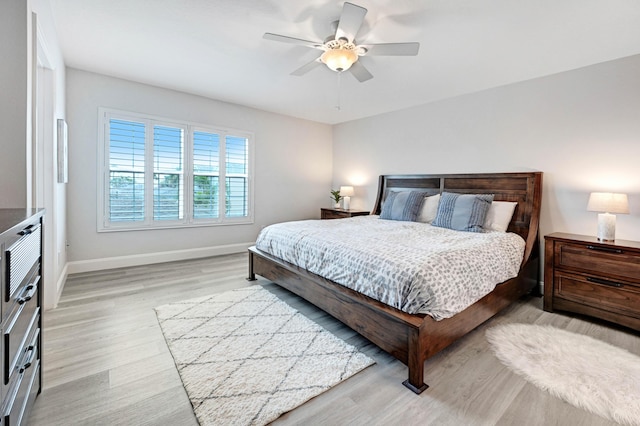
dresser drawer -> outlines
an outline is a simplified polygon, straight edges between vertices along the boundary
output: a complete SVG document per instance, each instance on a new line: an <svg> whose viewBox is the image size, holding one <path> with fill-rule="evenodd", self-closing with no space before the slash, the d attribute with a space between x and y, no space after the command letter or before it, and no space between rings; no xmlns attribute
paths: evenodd
<svg viewBox="0 0 640 426"><path fill-rule="evenodd" d="M9 383L13 374L20 368L19 363L24 353L28 351L28 342L29 337L38 326L38 321L40 313L40 309L37 302L37 297L32 297L27 300L18 306L16 313L7 322L4 328L3 345L3 382L5 385ZM35 295L37 291L37 285L31 291Z"/></svg>
<svg viewBox="0 0 640 426"><path fill-rule="evenodd" d="M37 356L39 349L38 345L39 333L39 329L28 346L34 348L30 352L25 354L20 363L21 367L18 375L13 382L7 397L8 402L5 406L2 421L3 426L26 424L28 412L34 401L40 389L40 360Z"/></svg>
<svg viewBox="0 0 640 426"><path fill-rule="evenodd" d="M558 271L556 274L554 284L554 296L602 309L621 313L630 316L640 318L640 310L637 309L640 305L640 287L627 283L615 281L608 278L604 278L579 274L575 274Z"/></svg>
<svg viewBox="0 0 640 426"><path fill-rule="evenodd" d="M32 268L19 286L15 290L8 301L2 300L2 322L7 321L9 316L12 315L18 307L34 298L37 298L37 289L40 284L41 279L40 270L40 264L38 261Z"/></svg>
<svg viewBox="0 0 640 426"><path fill-rule="evenodd" d="M21 236L16 242L6 249L6 279L5 288L3 289L5 302L9 302L13 295L17 292L27 276L39 260L41 251L41 225L37 224L26 228L19 232Z"/></svg>
<svg viewBox="0 0 640 426"><path fill-rule="evenodd" d="M555 265L559 267L565 267L579 269L585 271L607 271L605 273L628 279L640 281L640 255L639 253L616 248L611 248L594 245L584 244L575 244L564 243L560 244L556 244Z"/></svg>

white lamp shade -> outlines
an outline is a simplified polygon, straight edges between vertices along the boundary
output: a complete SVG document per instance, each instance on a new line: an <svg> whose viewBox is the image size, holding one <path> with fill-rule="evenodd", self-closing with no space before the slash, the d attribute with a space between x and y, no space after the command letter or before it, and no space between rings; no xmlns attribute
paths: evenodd
<svg viewBox="0 0 640 426"><path fill-rule="evenodd" d="M353 186L341 186L340 189L340 195L344 197L350 197L354 195L354 190Z"/></svg>
<svg viewBox="0 0 640 426"><path fill-rule="evenodd" d="M617 193L607 193L595 192L590 194L587 209L588 211L612 213L627 214L629 213L628 199L627 194Z"/></svg>

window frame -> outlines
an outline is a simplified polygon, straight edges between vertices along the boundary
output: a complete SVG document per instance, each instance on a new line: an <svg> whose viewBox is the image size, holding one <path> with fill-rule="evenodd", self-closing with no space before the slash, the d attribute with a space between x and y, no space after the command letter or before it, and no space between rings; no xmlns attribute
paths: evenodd
<svg viewBox="0 0 640 426"><path fill-rule="evenodd" d="M171 119L152 115L99 107L98 112L97 185L97 232L105 232L142 230L250 224L254 224L254 134L251 132L207 124ZM110 151L110 119L145 123L145 158L144 221L111 221L109 216L110 196ZM183 150L183 168L184 214L182 219L172 220L154 220L153 206L154 202L154 126L160 126L184 129ZM193 137L195 131L217 134L220 140L219 152L218 193L218 218L194 218L194 142ZM226 217L225 212L226 176L226 137L238 137L247 139L247 215Z"/></svg>

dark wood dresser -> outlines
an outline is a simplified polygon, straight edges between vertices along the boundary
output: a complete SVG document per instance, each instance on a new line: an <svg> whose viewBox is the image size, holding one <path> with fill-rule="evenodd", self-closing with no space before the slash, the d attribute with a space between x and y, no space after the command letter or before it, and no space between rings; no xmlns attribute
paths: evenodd
<svg viewBox="0 0 640 426"><path fill-rule="evenodd" d="M357 216L369 215L370 213L369 211L353 210L348 210L337 208L321 208L321 219L336 219L347 218Z"/></svg>
<svg viewBox="0 0 640 426"><path fill-rule="evenodd" d="M592 316L619 324L640 331L640 242L617 240L609 242L601 242L595 237L561 233L555 233L545 237L545 270L544 293L544 310L551 312L559 310Z"/></svg>
<svg viewBox="0 0 640 426"><path fill-rule="evenodd" d="M41 335L42 317L41 313L42 291L42 263L43 211L20 209L0 209L0 249L1 269L0 277L2 301L0 307L3 338L0 350L2 375L1 398L2 415L0 423L4 426L26 424L30 410L41 389L42 380L41 359Z"/></svg>

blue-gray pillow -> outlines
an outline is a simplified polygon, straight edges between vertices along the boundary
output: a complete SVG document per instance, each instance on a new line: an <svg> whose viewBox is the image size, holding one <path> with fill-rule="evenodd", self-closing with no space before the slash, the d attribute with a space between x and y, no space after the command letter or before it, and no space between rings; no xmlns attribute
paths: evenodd
<svg viewBox="0 0 640 426"><path fill-rule="evenodd" d="M397 220L402 221L415 221L421 206L424 199L424 192L414 191L403 191L401 192L390 192L384 202L382 208L380 216L381 219Z"/></svg>
<svg viewBox="0 0 640 426"><path fill-rule="evenodd" d="M432 223L433 226L441 227L456 230L472 232L483 232L483 227L487 212L494 198L494 194L460 194L443 192L438 207L436 217Z"/></svg>

